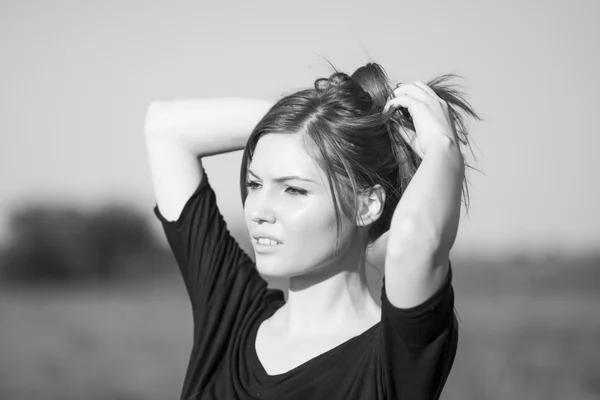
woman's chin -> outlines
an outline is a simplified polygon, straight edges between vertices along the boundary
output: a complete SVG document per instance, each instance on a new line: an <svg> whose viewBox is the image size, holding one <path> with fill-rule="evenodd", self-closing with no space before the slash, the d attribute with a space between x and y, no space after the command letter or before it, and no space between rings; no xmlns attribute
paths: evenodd
<svg viewBox="0 0 600 400"><path fill-rule="evenodd" d="M260 255L257 255L256 268L260 275L278 279L281 278L288 278L294 274L294 272L289 270L289 268L282 268L282 264L280 261L276 262L272 262L260 259Z"/></svg>

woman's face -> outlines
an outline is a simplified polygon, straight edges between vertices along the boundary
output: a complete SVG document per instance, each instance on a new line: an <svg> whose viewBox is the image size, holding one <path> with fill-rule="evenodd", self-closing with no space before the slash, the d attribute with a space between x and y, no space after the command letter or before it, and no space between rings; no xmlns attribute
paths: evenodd
<svg viewBox="0 0 600 400"><path fill-rule="evenodd" d="M300 134L267 134L259 139L247 174L248 192L244 207L245 220L255 252L257 269L261 274L276 277L289 277L304 274L332 261L335 255L336 232L336 217L331 195L325 174L314 162L306 152ZM281 243L274 245L265 245L257 243L256 236L266 236L275 237ZM352 228L346 218L342 216L342 240L344 241ZM297 178L282 179L295 176Z"/></svg>

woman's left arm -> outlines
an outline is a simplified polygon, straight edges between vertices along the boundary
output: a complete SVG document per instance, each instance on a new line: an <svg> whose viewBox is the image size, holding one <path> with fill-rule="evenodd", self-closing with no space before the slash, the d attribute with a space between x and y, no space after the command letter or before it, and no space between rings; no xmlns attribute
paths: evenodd
<svg viewBox="0 0 600 400"><path fill-rule="evenodd" d="M404 138L423 160L410 182L394 212L389 233L385 263L385 275L386 293L391 303L398 308L409 308L420 304L436 292L444 282L447 276L449 267L449 253L455 241L459 223L462 187L465 168L464 160L456 138L446 102L439 98L431 88L421 82L400 85L394 92L395 97L389 101L384 111L400 106L407 108L413 120L416 132L403 132Z"/></svg>

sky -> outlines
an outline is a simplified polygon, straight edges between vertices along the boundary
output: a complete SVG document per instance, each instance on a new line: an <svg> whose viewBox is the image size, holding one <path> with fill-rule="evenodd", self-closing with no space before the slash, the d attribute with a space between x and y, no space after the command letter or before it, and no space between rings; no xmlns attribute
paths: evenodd
<svg viewBox="0 0 600 400"><path fill-rule="evenodd" d="M8 237L7 221L12 210L32 202L68 204L83 209L94 209L110 201L126 202L147 215L154 229L161 229L151 210L155 204L145 150L143 127L145 110L151 101L204 97L244 96L274 100L295 90L310 87L315 79L332 73L324 58L348 74L369 61L379 62L395 82L428 81L443 73L457 73L469 100L484 120L470 125L476 159L468 159L480 172L470 171L471 209L462 219L455 250L470 252L529 252L546 251L579 252L600 247L600 163L598 157L600 138L597 116L600 83L595 75L600 69L600 4L596 1L407 1L236 1L89 1L2 1L0 17L0 121L3 129L0 147L0 237ZM216 192L219 208L234 231L244 229L238 179L241 151L204 159L204 165Z"/></svg>

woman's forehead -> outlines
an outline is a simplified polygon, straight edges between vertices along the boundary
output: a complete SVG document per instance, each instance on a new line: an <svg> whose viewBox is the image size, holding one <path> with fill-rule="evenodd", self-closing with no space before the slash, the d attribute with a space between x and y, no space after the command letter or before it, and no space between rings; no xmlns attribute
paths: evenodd
<svg viewBox="0 0 600 400"><path fill-rule="evenodd" d="M297 176L312 180L319 184L322 183L324 176L320 168L306 151L301 135L297 134L267 134L260 138L255 148L249 170L258 175L263 179L274 179L284 176Z"/></svg>

